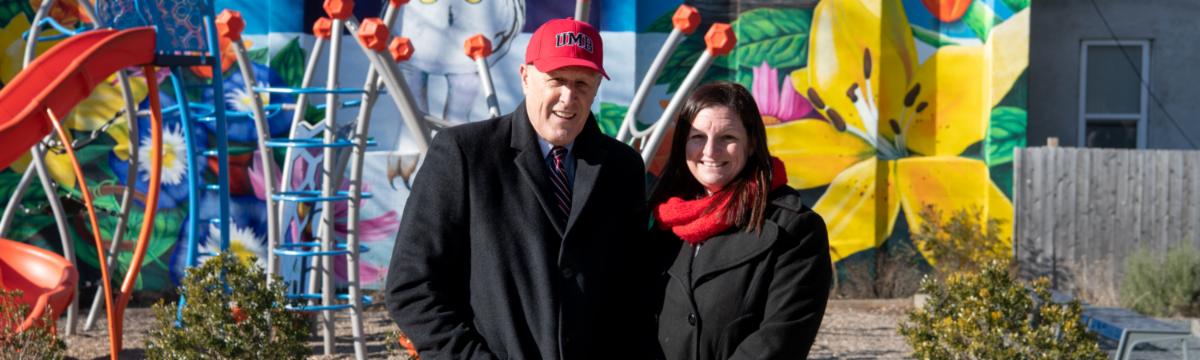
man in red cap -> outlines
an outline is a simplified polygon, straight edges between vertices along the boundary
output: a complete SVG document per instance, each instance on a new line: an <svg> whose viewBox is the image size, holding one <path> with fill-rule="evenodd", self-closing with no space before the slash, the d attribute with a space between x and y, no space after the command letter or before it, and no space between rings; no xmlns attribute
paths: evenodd
<svg viewBox="0 0 1200 360"><path fill-rule="evenodd" d="M649 290L645 244L641 243L648 219L645 207L645 170L640 156L631 148L602 134L590 109L602 77L608 78L603 67L603 44L598 32L591 25L567 18L549 21L532 34L520 72L525 101L511 113L496 118L445 129L434 138L407 200L386 283L387 306L393 320L411 340L423 359L539 359L650 358L655 344L653 312L648 309Z"/></svg>

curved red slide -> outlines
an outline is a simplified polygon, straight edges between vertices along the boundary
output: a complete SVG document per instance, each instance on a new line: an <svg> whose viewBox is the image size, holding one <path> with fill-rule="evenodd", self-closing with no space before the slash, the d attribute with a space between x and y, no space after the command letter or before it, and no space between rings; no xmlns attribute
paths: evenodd
<svg viewBox="0 0 1200 360"><path fill-rule="evenodd" d="M155 32L151 27L123 30L95 30L69 38L40 56L0 91L0 139L5 143L0 148L0 168L6 167L25 153L54 130L46 110L50 110L55 114L66 114L79 102L87 98L95 86L120 69L131 66L150 64L154 58Z"/></svg>
<svg viewBox="0 0 1200 360"><path fill-rule="evenodd" d="M49 50L16 76L0 93L0 139L6 142L0 149L0 168L8 166L53 130L64 143L69 142L69 134L56 115L66 114L77 104L88 97L95 86L123 68L142 65L144 75L148 77L147 88L151 114L151 169L146 204L156 204L160 188L162 157L161 111L155 78L154 55L155 31L150 27L124 30L96 30L72 37ZM77 179L87 211L98 256L107 311L111 359L116 360L121 349L123 313L141 266L130 266L115 299L103 250L103 243L92 198L79 163L72 146L64 146ZM141 264L154 229L155 207L149 205L144 213L131 264Z"/></svg>
<svg viewBox="0 0 1200 360"><path fill-rule="evenodd" d="M75 267L62 256L35 246L0 238L0 288L20 290L23 295L15 301L28 307L29 312L19 324L5 324L6 318L0 320L0 325L9 328L16 326L17 333L40 323L44 313L49 312L49 319L57 319L71 303L78 277Z"/></svg>

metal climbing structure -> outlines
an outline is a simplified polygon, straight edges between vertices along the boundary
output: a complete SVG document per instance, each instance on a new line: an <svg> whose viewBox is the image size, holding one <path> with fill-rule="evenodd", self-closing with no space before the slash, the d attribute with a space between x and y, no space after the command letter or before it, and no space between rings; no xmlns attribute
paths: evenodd
<svg viewBox="0 0 1200 360"><path fill-rule="evenodd" d="M389 96L402 117L410 137L422 154L426 151L433 130L447 126L446 122L422 112L416 106L396 63L407 60L414 50L407 38L393 37L390 31L400 9L407 1L391 0L386 3L382 18L368 18L360 21L353 15L353 0L326 0L323 7L328 16L317 20L313 29L316 41L307 60L300 86L295 88L256 86L247 82L245 91L252 95L253 116L258 136L258 149L264 165L273 160L273 152L280 148L285 152L282 172L276 176L268 165L263 167L267 207L268 281L273 281L285 262L289 271L301 275L288 284L288 298L299 303L288 307L293 310L319 313L325 355L333 354L335 336L334 317L336 311L348 310L352 326L355 357L365 359L365 338L362 332L362 310L373 300L362 292L359 279L359 256L369 248L360 244L358 231L361 203L372 195L362 189L365 148L374 144L368 137L372 111L382 93ZM271 104L293 109L294 114L287 138L271 138L260 94L287 94L295 96L295 104ZM353 88L341 86L343 44L342 29L349 31L355 41L351 46L359 49L370 62L362 87ZM217 17L216 27L221 38L230 42L244 78L253 79L246 49L240 38L244 23L239 14L227 10ZM324 103L313 108L324 111L324 119L315 125L305 122L305 113L314 96L324 96ZM346 257L346 292L340 292L335 283L334 257ZM313 85L318 65L327 50L328 58L324 86ZM334 215L339 202L345 206L344 225L338 225ZM340 120L340 109L358 109L352 120ZM337 226L344 226L345 238L340 240L334 231ZM359 96L354 100L342 100L351 96Z"/></svg>

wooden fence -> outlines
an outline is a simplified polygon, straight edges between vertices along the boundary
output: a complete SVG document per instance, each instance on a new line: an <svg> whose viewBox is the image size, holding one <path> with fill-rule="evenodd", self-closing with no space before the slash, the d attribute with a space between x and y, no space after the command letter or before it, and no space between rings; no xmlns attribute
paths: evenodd
<svg viewBox="0 0 1200 360"><path fill-rule="evenodd" d="M1015 241L1014 250L1023 275L1051 275L1056 287L1114 294L1122 276L1125 258L1141 247L1156 252L1163 252L1173 245L1184 243L1200 248L1200 151L1129 150L1044 147L1015 149L1014 169Z"/></svg>

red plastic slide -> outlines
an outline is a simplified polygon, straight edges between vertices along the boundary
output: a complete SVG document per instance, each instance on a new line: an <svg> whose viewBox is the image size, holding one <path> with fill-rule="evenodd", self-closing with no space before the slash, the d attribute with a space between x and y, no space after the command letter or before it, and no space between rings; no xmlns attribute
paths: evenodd
<svg viewBox="0 0 1200 360"><path fill-rule="evenodd" d="M76 104L89 96L94 87L114 73L129 66L142 66L144 76L148 76L147 87L151 113L151 171L145 204L157 204L160 188L162 156L162 118L155 75L154 56L155 31L147 27L124 30L96 30L69 38L46 52L15 77L0 93L0 140L6 141L0 148L0 168L8 166L53 130L65 144L71 136L57 117L68 113ZM113 293L111 279L103 251L97 251L107 311L111 359L116 360L121 349L123 314L141 266L130 266L115 298ZM71 146L64 146L77 179L88 214L96 250L104 248L95 210L83 171ZM155 207L149 205L144 213L131 264L141 264L154 228Z"/></svg>
<svg viewBox="0 0 1200 360"><path fill-rule="evenodd" d="M34 325L40 325L41 316L48 311L50 319L57 319L71 303L78 277L75 267L62 256L35 246L0 238L0 288L23 291L23 295L16 302L28 306L29 312L17 328L18 332L23 331Z"/></svg>
<svg viewBox="0 0 1200 360"><path fill-rule="evenodd" d="M125 30L96 30L69 38L40 56L0 91L0 140L4 141L0 149L0 168L6 167L25 153L54 129L46 111L50 109L54 114L66 114L79 102L87 98L95 86L120 69L131 66L150 64L154 58L155 32L150 28L137 28Z"/></svg>

